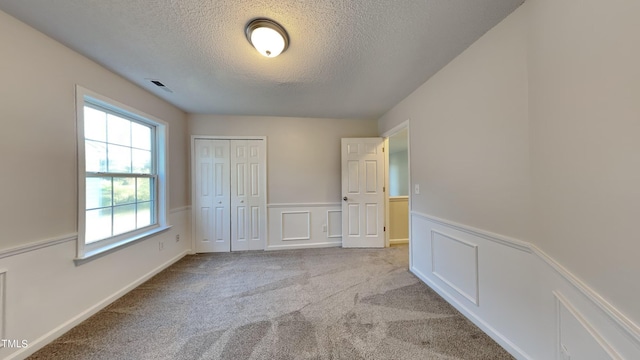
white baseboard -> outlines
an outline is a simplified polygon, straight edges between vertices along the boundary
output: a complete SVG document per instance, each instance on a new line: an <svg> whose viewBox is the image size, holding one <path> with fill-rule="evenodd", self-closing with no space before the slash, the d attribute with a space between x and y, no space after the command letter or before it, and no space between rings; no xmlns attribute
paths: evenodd
<svg viewBox="0 0 640 360"><path fill-rule="evenodd" d="M118 299L160 272L178 261L188 254L188 251L185 251L159 266L103 300L61 325L34 341L29 343L29 346L11 354L6 360L20 359L26 358L62 335Z"/></svg>
<svg viewBox="0 0 640 360"><path fill-rule="evenodd" d="M280 245L272 245L268 246L266 250L270 251L273 250L286 250L301 249L316 248L339 247L343 246L340 240L339 242L328 242L316 243L302 244Z"/></svg>
<svg viewBox="0 0 640 360"><path fill-rule="evenodd" d="M560 343L556 334L560 333L560 324L564 324L563 333L567 340L563 345L567 353L581 354L584 348L594 349L592 353L616 354L613 359L640 358L640 327L583 282L533 244L492 233L416 212L411 212L411 272L433 289L513 355L520 359L554 359L560 354ZM434 232L445 233L478 248L478 305L455 290L470 283L460 270L465 264L456 265L459 249L434 254L432 246ZM576 321L571 319L561 323L556 298L564 299L573 314L579 314ZM455 276L452 283L443 280L434 270L433 264L438 261L448 265Z"/></svg>
<svg viewBox="0 0 640 360"><path fill-rule="evenodd" d="M27 347L0 347L0 359L22 359L32 354L148 279L185 256L190 251L189 208L183 207L170 212L168 221L173 226L169 230L117 250L94 261L78 266L72 260L76 254L75 234L62 237L30 242L26 245L8 250L0 258L0 269L6 273L6 289L2 295L8 316L3 319L5 332L3 338L29 342Z"/></svg>
<svg viewBox="0 0 640 360"><path fill-rule="evenodd" d="M390 246L391 245L408 244L409 243L409 239L390 239L389 242Z"/></svg>
<svg viewBox="0 0 640 360"><path fill-rule="evenodd" d="M435 291L452 305L466 317L493 339L512 355L518 359L532 359L523 351L510 341L507 337L500 333L481 318L471 311L459 301L453 297L441 287L434 282L428 277L416 269L410 269L411 272Z"/></svg>

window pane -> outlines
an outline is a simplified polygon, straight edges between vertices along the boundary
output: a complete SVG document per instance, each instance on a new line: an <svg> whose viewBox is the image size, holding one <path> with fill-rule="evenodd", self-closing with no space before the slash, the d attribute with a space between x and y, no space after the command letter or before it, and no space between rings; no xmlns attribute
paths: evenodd
<svg viewBox="0 0 640 360"><path fill-rule="evenodd" d="M85 143L85 166L87 172L107 172L107 157L106 144L94 141L87 140Z"/></svg>
<svg viewBox="0 0 640 360"><path fill-rule="evenodd" d="M119 117L111 114L107 114L108 136L108 141L109 143L127 146L131 146L131 121Z"/></svg>
<svg viewBox="0 0 640 360"><path fill-rule="evenodd" d="M152 194L153 194L152 186L153 180L152 178L137 178L137 201L146 201L153 200Z"/></svg>
<svg viewBox="0 0 640 360"><path fill-rule="evenodd" d="M108 144L108 172L131 173L131 149L128 147Z"/></svg>
<svg viewBox="0 0 640 360"><path fill-rule="evenodd" d="M132 154L133 172L136 173L147 174L151 174L151 151L133 149Z"/></svg>
<svg viewBox="0 0 640 360"><path fill-rule="evenodd" d="M83 127L85 144L84 159L86 172L85 183L85 219L79 220L86 223L85 243L94 243L89 249L126 238L130 233L157 223L156 192L159 179L157 175L158 157L156 145L156 127L160 126L119 109L102 104L92 103L91 99L85 98Z"/></svg>
<svg viewBox="0 0 640 360"><path fill-rule="evenodd" d="M86 209L91 209L110 206L112 205L111 200L112 192L111 194L112 187L112 183L111 178L103 178L91 177L86 179Z"/></svg>
<svg viewBox="0 0 640 360"><path fill-rule="evenodd" d="M132 147L138 148L140 149L151 150L151 128L134 122L131 123L132 137Z"/></svg>
<svg viewBox="0 0 640 360"><path fill-rule="evenodd" d="M137 203L137 228L141 228L152 224L153 213L152 212L152 202L146 202L142 203Z"/></svg>
<svg viewBox="0 0 640 360"><path fill-rule="evenodd" d="M104 209L90 210L86 212L86 238L85 242L89 243L104 239L112 236L111 228L112 224L112 209L110 208Z"/></svg>
<svg viewBox="0 0 640 360"><path fill-rule="evenodd" d="M136 178L113 178L113 197L114 205L129 204L136 202Z"/></svg>
<svg viewBox="0 0 640 360"><path fill-rule="evenodd" d="M97 141L106 142L106 113L89 107L84 106L84 134L86 139L97 140Z"/></svg>
<svg viewBox="0 0 640 360"><path fill-rule="evenodd" d="M136 226L136 222L135 205L125 205L123 206L118 206L113 208L114 213L113 224L113 231L114 235L121 234L130 231L135 230Z"/></svg>

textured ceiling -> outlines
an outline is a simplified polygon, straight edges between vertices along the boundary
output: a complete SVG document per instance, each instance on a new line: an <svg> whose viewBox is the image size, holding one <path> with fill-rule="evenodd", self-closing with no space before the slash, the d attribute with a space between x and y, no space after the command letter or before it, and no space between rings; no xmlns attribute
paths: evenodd
<svg viewBox="0 0 640 360"><path fill-rule="evenodd" d="M162 0L0 0L0 9L100 63L188 112L197 113L340 118L377 118L405 97L521 4L524 0L284 0ZM268 17L280 23L288 30L291 41L289 49L277 58L263 58L245 39L244 28L248 21L257 17ZM169 93L151 84L148 79L158 79L174 92Z"/></svg>

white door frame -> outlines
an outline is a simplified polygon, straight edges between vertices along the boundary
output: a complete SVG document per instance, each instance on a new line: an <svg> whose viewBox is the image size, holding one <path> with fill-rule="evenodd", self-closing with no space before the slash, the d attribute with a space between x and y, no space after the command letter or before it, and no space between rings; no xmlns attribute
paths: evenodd
<svg viewBox="0 0 640 360"><path fill-rule="evenodd" d="M385 227L389 226L389 188L389 137L393 136L401 131L406 129L408 134L407 139L408 166L409 190L408 188L409 218L409 250L411 255L412 235L411 230L411 221L412 217L411 214L412 192L411 169L411 157L410 134L410 118L401 123L389 130L388 130L381 135L385 140L385 194ZM385 247L389 247L389 241L390 231L385 231ZM410 257L410 267L412 266L411 261L411 256Z"/></svg>
<svg viewBox="0 0 640 360"><path fill-rule="evenodd" d="M266 250L268 242L268 215L267 211L268 195L268 181L267 177L268 167L268 159L267 155L268 151L267 140L267 136L227 136L205 135L191 135L190 152L189 151L191 170L190 172L191 176L191 214L190 218L191 226L191 249L190 254L196 254L196 240L194 236L196 231L196 227L193 215L193 207L196 202L196 195L194 190L196 187L196 181L195 170L196 168L194 152L195 154L195 143L196 139L211 140L263 140L265 145L264 164L266 169L265 173L263 186L265 190L265 195L262 203L260 207L263 212L265 217L265 221L263 230L265 235L265 239L264 250Z"/></svg>

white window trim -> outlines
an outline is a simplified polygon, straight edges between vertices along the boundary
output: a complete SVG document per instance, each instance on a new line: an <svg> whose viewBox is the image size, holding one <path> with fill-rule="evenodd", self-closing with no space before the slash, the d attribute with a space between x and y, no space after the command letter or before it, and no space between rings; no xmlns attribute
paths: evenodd
<svg viewBox="0 0 640 360"><path fill-rule="evenodd" d="M77 85L76 86L76 113L78 176L78 233L76 263L83 263L91 258L105 254L132 243L141 240L170 228L167 222L168 156L167 138L168 134L168 124L164 121L114 100ZM84 118L84 107L86 98L90 98L92 102L109 109L116 109L121 112L127 113L135 118L143 118L155 125L155 142L157 150L156 165L158 181L156 191L157 213L156 212L157 223L153 225L91 244L85 244L86 214L86 178L85 155Z"/></svg>

